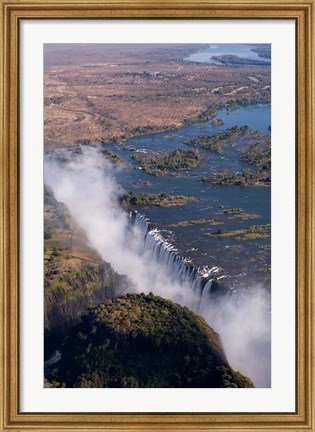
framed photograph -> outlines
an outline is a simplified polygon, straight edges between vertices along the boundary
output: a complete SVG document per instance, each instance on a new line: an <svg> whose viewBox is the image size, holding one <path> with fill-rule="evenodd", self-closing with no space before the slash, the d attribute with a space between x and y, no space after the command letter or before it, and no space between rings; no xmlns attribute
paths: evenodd
<svg viewBox="0 0 315 432"><path fill-rule="evenodd" d="M1 43L1 257L1 431L113 430L314 431L314 47L314 0L281 2L168 1L161 3L150 1L1 1L2 38Z"/></svg>

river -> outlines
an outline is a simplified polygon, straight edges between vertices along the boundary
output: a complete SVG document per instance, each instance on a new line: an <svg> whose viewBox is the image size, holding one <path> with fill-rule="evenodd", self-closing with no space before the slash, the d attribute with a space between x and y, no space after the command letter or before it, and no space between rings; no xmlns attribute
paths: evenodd
<svg viewBox="0 0 315 432"><path fill-rule="evenodd" d="M246 287L256 282L270 288L270 238L251 241L236 242L233 238L222 239L206 236L220 228L228 231L248 228L254 224L269 224L271 220L271 191L269 187L231 186L215 186L203 183L201 179L223 169L229 169L235 172L252 166L240 160L240 147L246 144L246 140L224 146L222 154L199 149L203 156L202 163L196 168L182 172L172 173L162 177L155 177L138 168L138 163L130 157L135 153L150 155L157 154L166 155L177 149L190 149L184 142L200 135L211 135L219 131L238 125L247 125L253 129L269 134L270 116L270 105L257 105L240 108L231 112L221 109L216 116L224 120L224 125L216 127L212 126L211 121L199 123L176 130L158 133L132 138L125 142L111 144L104 147L121 157L128 164L127 168L116 170L116 181L127 191L142 193L164 193L193 197L197 201L178 207L159 207L153 206L137 209L157 225L165 237L175 245L181 255L192 260L197 267L206 266L210 267L217 266L223 268L225 274L231 278L231 283L235 288ZM258 216L255 220L241 220L225 214L223 209L242 208L244 213ZM219 222L216 226L205 224L196 224L188 226L177 226L180 222L204 219L209 220L215 219Z"/></svg>

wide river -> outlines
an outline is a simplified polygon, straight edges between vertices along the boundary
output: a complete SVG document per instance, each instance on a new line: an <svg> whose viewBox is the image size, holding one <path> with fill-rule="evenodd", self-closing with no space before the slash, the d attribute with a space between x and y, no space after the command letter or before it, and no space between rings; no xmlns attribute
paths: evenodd
<svg viewBox="0 0 315 432"><path fill-rule="evenodd" d="M104 146L121 157L130 166L116 171L116 180L127 192L131 191L141 193L166 193L174 195L183 195L195 198L196 202L174 207L159 207L153 206L137 209L150 219L177 248L180 254L191 259L196 266L221 267L230 282L231 288L247 287L258 283L268 289L270 285L270 238L250 241L237 241L232 237L225 239L207 236L208 233L214 233L220 228L228 231L243 229L256 224L269 224L271 220L271 191L269 187L231 186L216 186L203 183L202 178L227 168L235 172L254 167L240 160L239 142L226 144L221 154L205 150L199 149L203 156L202 164L196 168L159 177L146 174L130 156L135 153L150 155L157 154L166 155L177 149L190 149L184 142L202 135L212 135L219 131L238 125L247 125L254 131L258 130L268 134L271 120L270 105L258 105L239 108L231 113L224 109L220 110L216 117L224 120L224 125L213 127L211 121L194 124L177 130L158 133L132 138L124 142ZM257 215L256 219L239 220L223 213L223 209L242 208L245 214ZM180 222L204 219L208 221L216 218L216 226L206 223L183 226L177 226Z"/></svg>

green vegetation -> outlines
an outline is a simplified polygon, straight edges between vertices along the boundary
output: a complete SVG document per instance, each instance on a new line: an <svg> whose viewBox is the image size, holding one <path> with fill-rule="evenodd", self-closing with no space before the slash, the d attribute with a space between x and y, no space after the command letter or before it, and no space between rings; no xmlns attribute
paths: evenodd
<svg viewBox="0 0 315 432"><path fill-rule="evenodd" d="M222 213L229 216L229 219L245 220L256 219L259 217L258 215L249 213L245 213L243 209L241 208L232 208L230 209L224 209Z"/></svg>
<svg viewBox="0 0 315 432"><path fill-rule="evenodd" d="M81 323L74 328L64 342L61 349L62 356L52 377L56 386L101 388L108 387L153 387L157 388L176 387L253 387L252 381L232 370L227 362L219 337L200 316L196 315L187 309L153 294L129 294L125 296L107 301L90 310L82 319Z"/></svg>
<svg viewBox="0 0 315 432"><path fill-rule="evenodd" d="M244 153L241 157L241 161L242 160L249 163L258 168L259 171L269 172L270 174L271 168L271 142L269 137L267 140L262 140L255 143L250 146Z"/></svg>
<svg viewBox="0 0 315 432"><path fill-rule="evenodd" d="M156 176L161 176L171 173L169 172L180 171L190 169L198 166L202 159L202 155L196 149L190 150L185 150L177 149L172 153L166 156L156 156L148 157L143 155L135 154L131 155L133 159L139 162L139 163L146 173Z"/></svg>
<svg viewBox="0 0 315 432"><path fill-rule="evenodd" d="M227 110L229 112L233 111L243 106L246 106L253 105L261 103L260 101L262 100L261 97L265 98L264 93L266 96L268 92L270 95L270 87L267 88L263 90L260 90L258 95L256 94L255 96L238 98L235 100L230 100L226 102L224 106ZM266 102L269 103L271 102Z"/></svg>
<svg viewBox="0 0 315 432"><path fill-rule="evenodd" d="M221 229L213 233L209 233L205 234L206 236L219 238L222 239L232 238L236 241L243 241L252 240L265 239L270 237L271 224L266 224L264 225L253 225L245 229L243 229L228 231Z"/></svg>
<svg viewBox="0 0 315 432"><path fill-rule="evenodd" d="M217 115L218 111L218 109L222 106L216 105L210 105L208 108L198 115L197 120L199 122L208 121L210 120ZM187 123L189 123L188 121Z"/></svg>
<svg viewBox="0 0 315 432"><path fill-rule="evenodd" d="M211 59L224 65L242 65L247 66L245 65L256 66L270 66L270 63L262 60L258 60L245 58L235 55L231 55L227 54L229 55L224 55L212 56Z"/></svg>
<svg viewBox="0 0 315 432"><path fill-rule="evenodd" d="M107 159L111 162L116 165L124 165L125 163L123 159L119 156L111 151L110 151L106 149L102 150L102 153L105 157Z"/></svg>
<svg viewBox="0 0 315 432"><path fill-rule="evenodd" d="M225 106L223 105L225 104L217 104L217 103L209 106L196 117L192 117L186 118L182 121L182 126L188 126L196 123L202 122L206 122L212 119L218 114L218 110ZM206 124L202 124L198 127L206 127Z"/></svg>
<svg viewBox="0 0 315 432"><path fill-rule="evenodd" d="M238 214L230 216L229 219L246 220L253 220L259 218L260 218L260 216L256 214L250 213L240 213L242 214Z"/></svg>
<svg viewBox="0 0 315 432"><path fill-rule="evenodd" d="M241 172L235 174L229 170L226 169L210 177L206 177L202 179L203 182L212 184L213 185L225 185L248 186L270 186L271 182L271 176L270 172L266 171L254 172L249 169L245 169Z"/></svg>
<svg viewBox="0 0 315 432"><path fill-rule="evenodd" d="M241 172L234 173L226 169L209 177L202 178L203 182L215 185L234 185L267 186L271 186L271 145L270 138L266 138L252 144L249 147L241 156L240 159L256 167L256 171L252 171L251 169L245 169ZM258 131L253 135L261 136Z"/></svg>
<svg viewBox="0 0 315 432"><path fill-rule="evenodd" d="M242 213L245 211L241 208L230 208L232 209L227 209L223 210L223 214L231 215L231 214L233 215Z"/></svg>
<svg viewBox="0 0 315 432"><path fill-rule="evenodd" d="M225 388L236 388L253 387L247 383L247 385L244 385L244 376L238 372L236 372L224 366L218 366L217 371L222 373L222 387Z"/></svg>
<svg viewBox="0 0 315 432"><path fill-rule="evenodd" d="M251 241L255 240L266 239L270 237L270 235L269 234L265 234L255 233L247 232L249 233L245 233L240 236L237 236L233 239L236 241Z"/></svg>
<svg viewBox="0 0 315 432"><path fill-rule="evenodd" d="M161 132L173 129L172 126L164 125L161 127L157 125L145 125L147 126L142 126L136 127L131 129L120 138L125 139L126 139L133 136L139 136L146 135L148 134Z"/></svg>
<svg viewBox="0 0 315 432"><path fill-rule="evenodd" d="M157 194L151 193L140 193L130 192L121 196L120 200L122 204L128 207L137 206L137 207L142 206L153 205L163 207L179 206L198 201L194 198L186 197L182 195L174 196L164 193Z"/></svg>
<svg viewBox="0 0 315 432"><path fill-rule="evenodd" d="M196 147L199 147L219 153L223 152L222 151L222 145L235 141L237 139L245 139L251 133L251 128L245 125L246 126L236 126L227 129L223 131L220 131L215 134L211 136L200 136L194 139L185 142L185 144Z"/></svg>
<svg viewBox="0 0 315 432"><path fill-rule="evenodd" d="M109 264L103 261L94 249L90 247L83 231L70 216L64 205L55 199L50 189L45 186L44 199L44 306L45 352L45 357L51 355L60 344L69 328L79 322L81 316L88 307L95 306L102 301L125 292L128 282L126 277L118 275Z"/></svg>
<svg viewBox="0 0 315 432"><path fill-rule="evenodd" d="M214 219L205 220L207 219L202 219L187 221L182 221L174 224L168 225L171 227L182 227L198 225L205 224L215 225L219 225L224 224L224 222L218 221L217 218L212 218Z"/></svg>
<svg viewBox="0 0 315 432"><path fill-rule="evenodd" d="M213 120L212 121L211 123L213 127L219 126L224 124L224 120L221 118L217 118Z"/></svg>

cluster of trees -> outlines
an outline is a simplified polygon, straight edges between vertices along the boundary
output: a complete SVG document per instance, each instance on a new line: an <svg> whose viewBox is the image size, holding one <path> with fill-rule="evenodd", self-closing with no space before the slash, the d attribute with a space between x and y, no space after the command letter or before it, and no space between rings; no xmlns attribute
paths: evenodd
<svg viewBox="0 0 315 432"><path fill-rule="evenodd" d="M152 205L164 207L178 205L183 205L189 202L194 202L196 199L183 196L184 195L173 196L166 193L155 194L153 193L143 193L129 192L121 196L120 201L123 205L130 207L135 206L143 206Z"/></svg>
<svg viewBox="0 0 315 432"><path fill-rule="evenodd" d="M246 151L240 156L241 160L254 166L257 169L254 171L248 168L246 168L239 172L233 172L227 169L225 169L208 177L204 177L201 181L215 185L257 186L271 186L271 144L270 137L263 137L263 138L250 145ZM212 150L216 151L220 153L222 150L222 144L234 134L231 132L240 126L235 126L234 128L228 129L225 131L219 132L211 137L199 137L187 143L196 143L193 145L201 145L205 148L210 146ZM245 126L241 127L246 129L242 133L242 137L247 137L251 130ZM257 137L261 136L261 133L255 132L252 137ZM230 131L229 133L225 134L226 131Z"/></svg>
<svg viewBox="0 0 315 432"><path fill-rule="evenodd" d="M107 301L92 309L82 318L82 322L71 331L61 349L61 359L51 379L55 386L78 387L248 387L253 387L252 381L232 370L227 362L218 336L205 322L202 318L185 308L152 294L129 294L125 296Z"/></svg>
<svg viewBox="0 0 315 432"><path fill-rule="evenodd" d="M207 236L212 237L216 237L221 239L225 239L232 238L236 241L256 240L268 238L271 228L271 224L263 224L261 225L253 225L247 228L229 231L224 229L220 229L215 232L206 234Z"/></svg>
<svg viewBox="0 0 315 432"><path fill-rule="evenodd" d="M265 103L270 103L270 89L268 88L262 88L258 90L258 92L253 95L232 100L227 101L225 104L226 109L230 112L235 110L243 106L256 105L254 104Z"/></svg>
<svg viewBox="0 0 315 432"><path fill-rule="evenodd" d="M227 215L229 219L240 220L247 220L256 219L260 217L261 216L251 213L245 213L243 209L241 208L232 208L230 209L226 209L221 212L226 215Z"/></svg>
<svg viewBox="0 0 315 432"><path fill-rule="evenodd" d="M225 209L221 212L224 214L231 215L243 213L245 211L241 208L233 208L229 209Z"/></svg>
<svg viewBox="0 0 315 432"><path fill-rule="evenodd" d="M145 155L133 154L132 157L133 159L139 162L139 163L146 173L157 176L165 175L171 172L185 170L198 166L202 160L202 156L197 149L190 150L186 150L178 149L172 153L166 156L160 156L156 155L151 157L143 156Z"/></svg>
<svg viewBox="0 0 315 432"><path fill-rule="evenodd" d="M259 171L255 172L250 169L245 169L240 172L235 173L227 169L226 169L209 177L204 177L201 181L214 185L225 185L248 186L271 186L271 172L266 170Z"/></svg>
<svg viewBox="0 0 315 432"><path fill-rule="evenodd" d="M247 185L256 186L271 186L271 142L269 137L252 144L240 157L240 159L256 167L256 171L249 169L244 169L240 172L235 173L227 169L225 169L209 177L202 178L203 182L215 185L234 185L243 186ZM218 143L212 142L213 147L219 151L221 151L220 140ZM208 137L200 137L204 139ZM248 133L245 130L245 135ZM217 134L212 137L216 137Z"/></svg>
<svg viewBox="0 0 315 432"><path fill-rule="evenodd" d="M217 115L218 111L221 107L222 106L216 105L210 105L208 108L198 115L197 121L206 121L210 120Z"/></svg>
<svg viewBox="0 0 315 432"><path fill-rule="evenodd" d="M121 139L126 139L131 136L140 136L153 133L157 133L163 131L171 130L174 128L171 126L167 125L163 125L163 127L161 127L157 125L146 125L141 127L137 127L130 129L129 133L122 135Z"/></svg>
<svg viewBox="0 0 315 432"><path fill-rule="evenodd" d="M213 127L219 126L224 124L224 120L221 118L215 118L217 119L213 119L211 123Z"/></svg>
<svg viewBox="0 0 315 432"><path fill-rule="evenodd" d="M170 227L184 227L198 225L206 224L215 225L220 225L225 223L221 221L220 222L217 218L214 218L210 219L201 219L186 221L181 221L177 223L171 224Z"/></svg>
<svg viewBox="0 0 315 432"><path fill-rule="evenodd" d="M102 153L105 157L107 159L114 164L120 165L124 164L124 162L122 158L116 154L111 151L110 151L106 149L102 150Z"/></svg>
<svg viewBox="0 0 315 432"><path fill-rule="evenodd" d="M269 171L270 173L271 167L271 141L269 137L268 139L259 141L251 145L244 153L241 157L241 161L242 160L251 164L258 168L261 171Z"/></svg>
<svg viewBox="0 0 315 432"><path fill-rule="evenodd" d="M196 138L185 142L185 144L196 147L199 147L219 153L223 152L222 151L222 146L239 138L244 140L250 134L252 129L246 125L244 126L236 126L227 129L223 131L220 131L215 134L211 136L199 136Z"/></svg>
<svg viewBox="0 0 315 432"><path fill-rule="evenodd" d="M215 61L224 65L233 65L248 66L246 65L255 66L270 66L270 63L266 61L253 59L245 58L235 55L219 55L217 56L212 56L211 59Z"/></svg>

